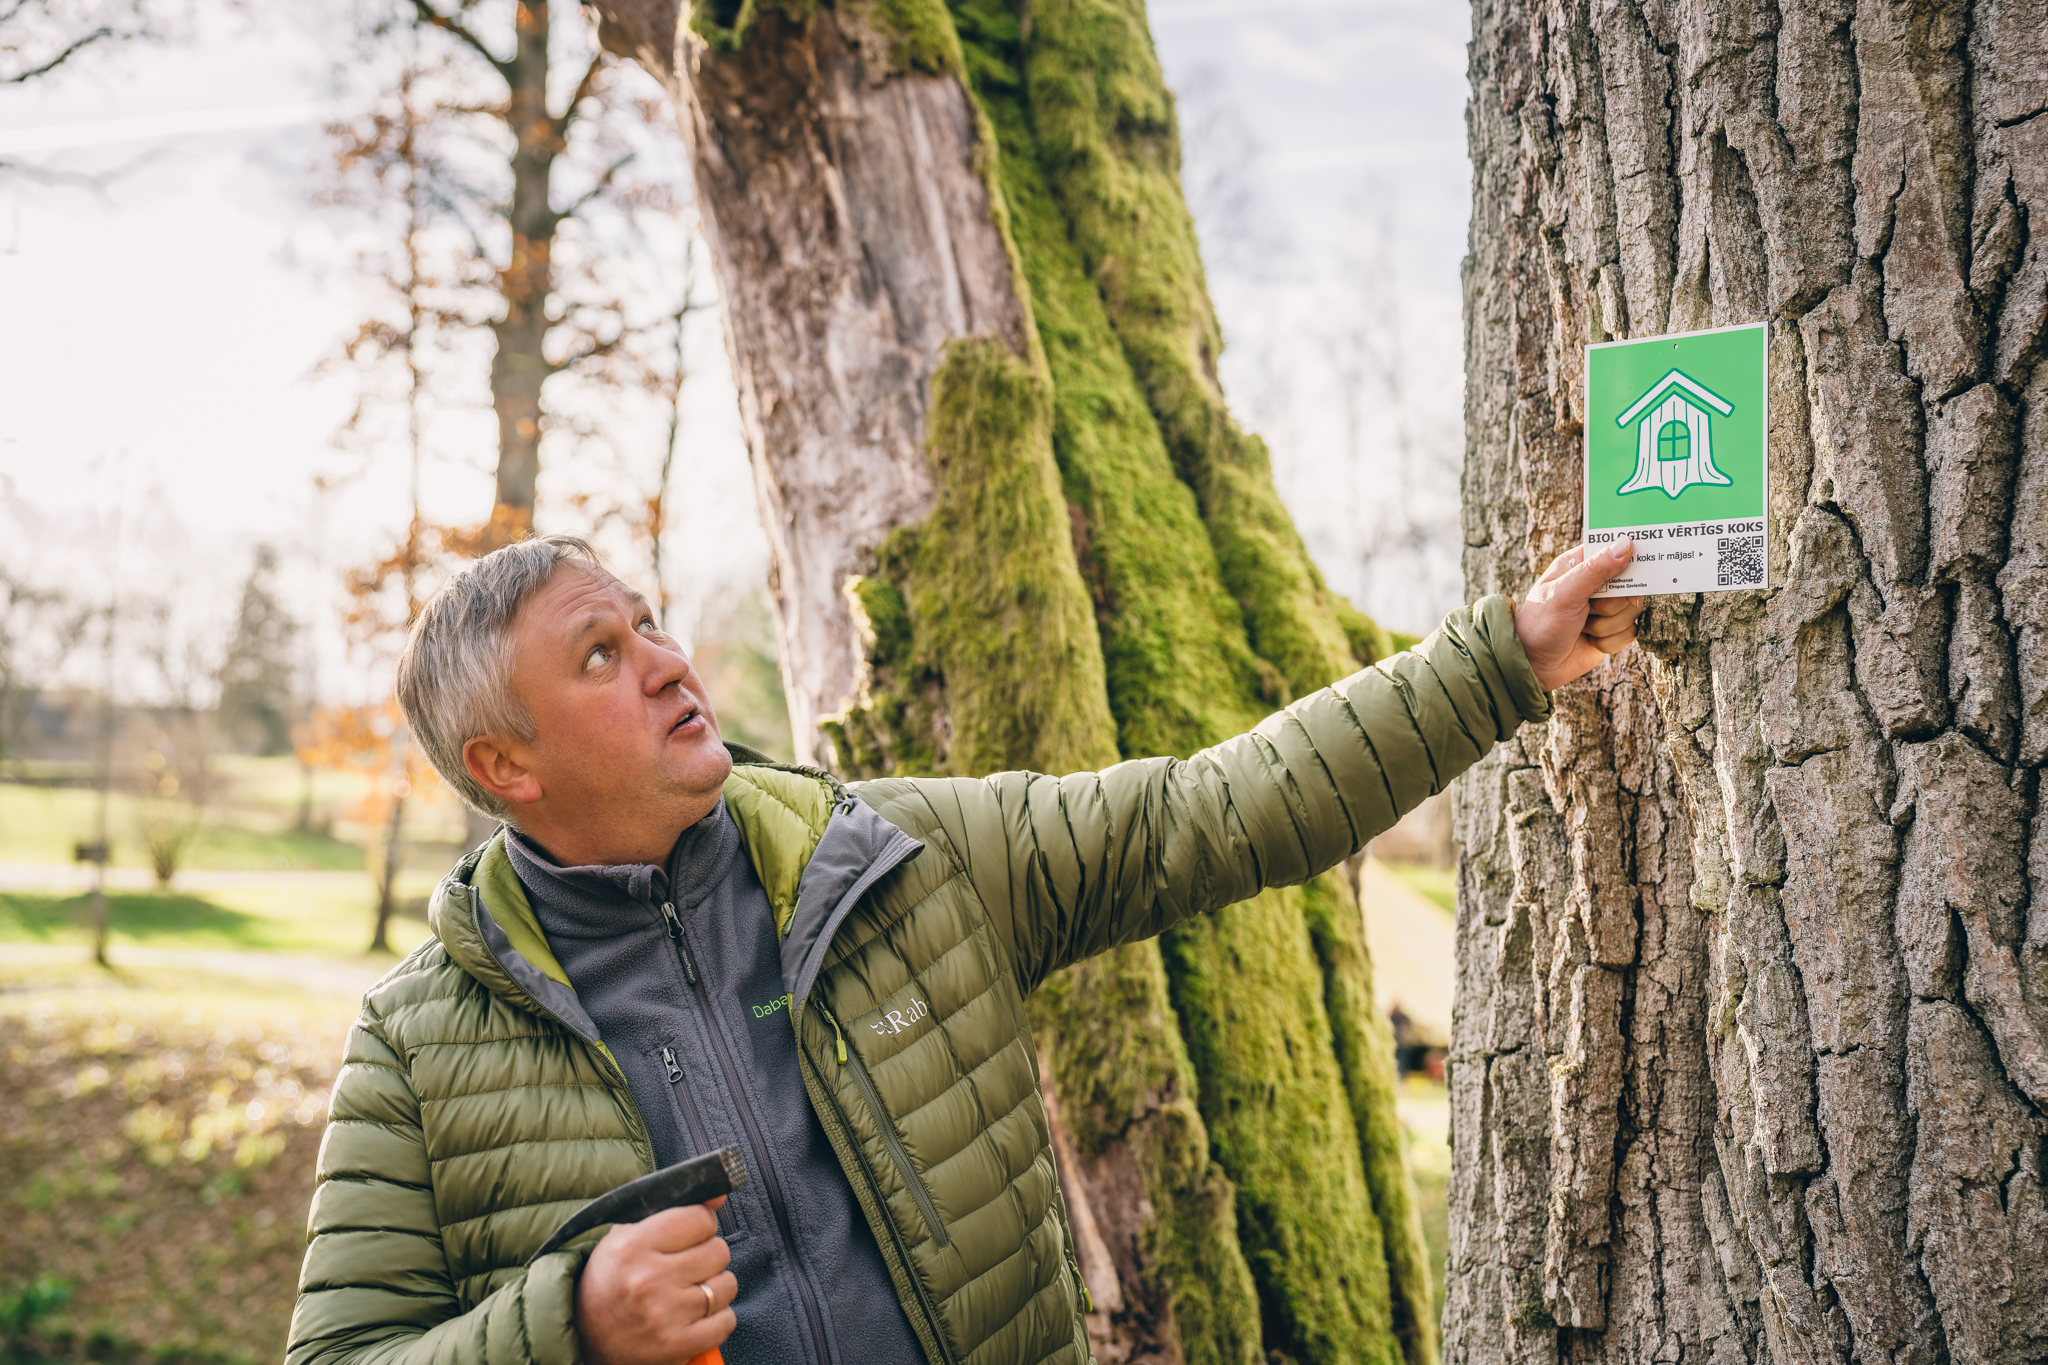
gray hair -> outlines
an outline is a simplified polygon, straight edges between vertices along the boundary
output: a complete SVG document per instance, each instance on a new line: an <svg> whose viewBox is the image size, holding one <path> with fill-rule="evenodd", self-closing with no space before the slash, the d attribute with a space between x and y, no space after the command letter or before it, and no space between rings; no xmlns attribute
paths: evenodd
<svg viewBox="0 0 2048 1365"><path fill-rule="evenodd" d="M463 750L469 739L490 733L531 741L535 731L530 712L512 688L511 625L520 608L566 562L576 562L599 574L607 572L595 550L582 538L556 534L525 539L494 551L456 573L425 605L414 622L397 667L397 696L412 733L441 777L470 805L490 817L507 819L508 806L474 779L465 765Z"/></svg>

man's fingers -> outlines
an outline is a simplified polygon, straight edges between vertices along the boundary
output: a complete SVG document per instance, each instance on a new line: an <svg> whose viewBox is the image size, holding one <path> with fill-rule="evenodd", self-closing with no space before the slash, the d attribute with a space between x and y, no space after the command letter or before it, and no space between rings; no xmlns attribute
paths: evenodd
<svg viewBox="0 0 2048 1365"><path fill-rule="evenodd" d="M1637 631L1635 623L1631 619L1625 631L1609 636L1593 638L1592 644L1604 654L1614 655L1637 639Z"/></svg>
<svg viewBox="0 0 2048 1365"><path fill-rule="evenodd" d="M1614 597L1593 599L1589 604L1589 611L1596 616L1608 617L1625 615L1632 616L1641 611L1646 599L1640 596Z"/></svg>
<svg viewBox="0 0 2048 1365"><path fill-rule="evenodd" d="M1557 580L1553 600L1565 607L1585 602L1609 581L1624 571L1633 556L1634 540L1626 538L1596 553L1589 553L1580 563Z"/></svg>
<svg viewBox="0 0 2048 1365"><path fill-rule="evenodd" d="M1635 629L1637 617L1632 613L1614 613L1610 614L1593 613L1589 617L1582 633L1596 640L1604 639L1621 632Z"/></svg>
<svg viewBox="0 0 2048 1365"><path fill-rule="evenodd" d="M667 1209L635 1224L621 1226L622 1235L654 1251L668 1253L681 1252L705 1242L717 1233L717 1218L710 1205L699 1204Z"/></svg>
<svg viewBox="0 0 2048 1365"><path fill-rule="evenodd" d="M702 1301L702 1289L694 1289L688 1297L697 1300L695 1317L709 1318L728 1310L737 1296L738 1288L736 1277L729 1272L722 1272L698 1283L712 1291L711 1308Z"/></svg>
<svg viewBox="0 0 2048 1365"><path fill-rule="evenodd" d="M1580 544L1557 556L1539 578L1538 585L1552 582L1577 565L1583 560L1587 548L1584 544Z"/></svg>
<svg viewBox="0 0 2048 1365"><path fill-rule="evenodd" d="M726 1271L730 1261L729 1247L722 1238L713 1238L673 1255L668 1263L669 1271L687 1283L698 1283L707 1281Z"/></svg>

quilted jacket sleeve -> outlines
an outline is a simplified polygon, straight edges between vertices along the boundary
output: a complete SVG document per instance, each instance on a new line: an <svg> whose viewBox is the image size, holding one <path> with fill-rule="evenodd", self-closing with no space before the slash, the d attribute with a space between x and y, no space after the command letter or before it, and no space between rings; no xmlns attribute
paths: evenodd
<svg viewBox="0 0 2048 1365"><path fill-rule="evenodd" d="M1550 708L1514 632L1512 605L1491 596L1453 614L1423 643L1292 704L1251 731L1184 760L1148 758L1062 778L1011 772L983 779L894 783L942 827L1010 946L1021 986L1028 991L1058 968L1119 944L1153 936L1190 917L1249 897L1265 887L1299 883L1349 856L1527 722L1545 719Z"/></svg>
<svg viewBox="0 0 2048 1365"><path fill-rule="evenodd" d="M572 1365L581 1358L571 1314L584 1251L555 1252L495 1290L467 1312L462 1311L442 1247L418 1105L403 1059L389 1046L379 1020L367 1006L349 1035L318 1163L315 1192L309 1216L310 1245L302 1266L299 1295L291 1323L286 1365Z"/></svg>

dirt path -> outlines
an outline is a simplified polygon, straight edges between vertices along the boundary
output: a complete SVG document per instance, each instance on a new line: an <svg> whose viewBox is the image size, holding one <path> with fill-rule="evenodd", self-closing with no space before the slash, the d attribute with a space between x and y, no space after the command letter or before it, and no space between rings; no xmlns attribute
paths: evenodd
<svg viewBox="0 0 2048 1365"><path fill-rule="evenodd" d="M1369 857L1364 864L1360 880L1360 894L1379 1007L1388 1011L1397 1003L1432 1041L1449 1040L1455 964L1455 933L1453 919L1439 907L1401 881L1385 864Z"/></svg>
<svg viewBox="0 0 2048 1365"><path fill-rule="evenodd" d="M366 871L193 869L178 872L169 890L179 892L274 886L283 887L321 885L353 887L370 885L370 876ZM81 894L92 886L93 869L87 865L0 862L0 891L44 891ZM112 867L107 869L107 887L117 890L155 890L157 885L153 873L146 868Z"/></svg>

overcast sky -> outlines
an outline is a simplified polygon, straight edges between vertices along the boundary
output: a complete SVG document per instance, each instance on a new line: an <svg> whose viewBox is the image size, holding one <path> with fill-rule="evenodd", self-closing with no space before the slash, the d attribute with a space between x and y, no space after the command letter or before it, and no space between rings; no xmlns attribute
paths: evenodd
<svg viewBox="0 0 2048 1365"><path fill-rule="evenodd" d="M312 373L357 320L362 299L305 206L323 122L352 98L334 64L344 28L335 17L218 29L193 48L136 50L60 81L0 89L0 159L42 168L58 180L0 175L0 518L10 565L32 557L93 582L114 572L199 601L226 601L258 540L286 549L301 593L326 592L334 565L362 558L405 517L404 465L381 460L314 519L311 478L346 465L329 443L350 402L347 381ZM1282 489L1331 580L1398 628L1420 629L1455 596L1455 563L1439 584L1360 567L1361 536L1391 480L1386 403L1346 402L1332 321L1363 286L1375 311L1397 314L1409 424L1454 445L1459 386L1457 264L1464 248L1468 173L1463 141L1465 11L1459 6L1357 0L1157 0L1150 15L1170 81L1182 92L1191 173L1206 166L1234 190L1228 223L1202 221L1228 346L1224 375L1236 408L1271 441ZM701 582L758 581L764 562L724 359L708 330L689 395L689 490L676 535L682 557L719 566ZM428 515L474 522L489 505L489 433L480 427L476 452L429 468ZM101 191L60 179L121 170ZM371 688L336 663L328 686ZM1447 496L1441 475L1415 498Z"/></svg>

